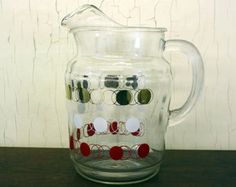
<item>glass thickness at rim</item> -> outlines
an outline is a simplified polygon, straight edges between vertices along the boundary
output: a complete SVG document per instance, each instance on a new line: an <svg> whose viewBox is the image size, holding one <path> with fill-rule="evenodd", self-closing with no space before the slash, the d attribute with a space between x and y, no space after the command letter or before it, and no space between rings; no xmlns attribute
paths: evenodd
<svg viewBox="0 0 236 187"><path fill-rule="evenodd" d="M126 32L152 32L163 33L167 31L167 29L166 28L158 27L157 28L153 27L122 27L106 26L108 27L102 26L80 26L70 29L70 32L75 33L73 32L82 31L109 31Z"/></svg>

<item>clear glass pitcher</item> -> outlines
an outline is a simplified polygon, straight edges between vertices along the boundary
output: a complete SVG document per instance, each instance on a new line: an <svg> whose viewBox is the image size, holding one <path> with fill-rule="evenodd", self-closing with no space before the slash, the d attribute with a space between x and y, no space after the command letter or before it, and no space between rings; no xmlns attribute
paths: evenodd
<svg viewBox="0 0 236 187"><path fill-rule="evenodd" d="M158 173L165 148L165 135L168 124L173 125L181 121L196 103L203 84L204 71L202 59L196 47L189 42L181 40L164 40L165 28L127 27L117 23L109 18L95 6L86 5L66 16L62 21L62 25L68 27L73 34L77 45L77 54L68 64L65 76L65 82L69 121L69 139L71 154L71 158L78 173L89 180L110 184L124 184L141 182L150 178ZM170 64L163 57L163 51L180 51L187 56L192 66L192 88L189 96L183 106L174 110L170 110L172 76Z"/></svg>

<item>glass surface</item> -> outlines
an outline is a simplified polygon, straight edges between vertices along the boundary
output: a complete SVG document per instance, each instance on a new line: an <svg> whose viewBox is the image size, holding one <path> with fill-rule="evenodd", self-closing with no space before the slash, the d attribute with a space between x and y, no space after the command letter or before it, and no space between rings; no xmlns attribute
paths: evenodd
<svg viewBox="0 0 236 187"><path fill-rule="evenodd" d="M69 118L68 122L69 128L69 140L72 159L77 172L86 178L93 181L111 184L124 184L141 182L150 178L158 173L165 148L165 133L170 119L174 122L178 122L184 118L196 102L203 83L203 67L201 57L196 48L188 42L178 40L164 41L164 28L149 28L125 27L110 19L96 7L89 5L85 5L80 9L73 12L65 17L62 21L62 25L67 26L74 35L77 47L77 54L68 64L65 76L65 83L67 103ZM163 51L179 50L186 54L193 66L193 84L191 93L183 107L170 112L171 88L172 78L170 65L163 57Z"/></svg>

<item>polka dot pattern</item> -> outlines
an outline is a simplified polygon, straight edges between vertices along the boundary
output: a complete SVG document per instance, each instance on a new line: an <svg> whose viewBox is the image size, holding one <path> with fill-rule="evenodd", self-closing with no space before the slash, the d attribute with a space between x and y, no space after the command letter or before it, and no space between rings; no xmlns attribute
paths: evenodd
<svg viewBox="0 0 236 187"><path fill-rule="evenodd" d="M73 136L70 136L69 141L69 146L71 150L75 149L74 143Z"/></svg>
<svg viewBox="0 0 236 187"><path fill-rule="evenodd" d="M94 122L93 122L95 130L98 132L103 132L107 131L107 122L104 118L100 117L96 117L98 118L95 118Z"/></svg>
<svg viewBox="0 0 236 187"><path fill-rule="evenodd" d="M132 146L125 146L127 145L108 147L110 146L104 145L94 144L90 144L90 145L84 142L80 143L80 152L82 156L86 157L91 156L91 158L95 158L98 159L103 158L108 156L113 160L117 160L136 159L144 159L148 156L150 152L150 148L148 144L145 143ZM73 138L70 138L70 149L75 149ZM107 150L109 150L109 155L107 155Z"/></svg>
<svg viewBox="0 0 236 187"><path fill-rule="evenodd" d="M113 134L117 134L119 130L118 127L118 122L115 121L111 123L109 127L110 132Z"/></svg>
<svg viewBox="0 0 236 187"><path fill-rule="evenodd" d="M88 136L93 136L95 133L95 129L93 123L89 123L91 124L88 124L87 128L87 132Z"/></svg>
<svg viewBox="0 0 236 187"><path fill-rule="evenodd" d="M110 156L113 160L120 160L123 156L123 152L122 148L118 146L115 146L111 148L109 152Z"/></svg>
<svg viewBox="0 0 236 187"><path fill-rule="evenodd" d="M141 144L138 149L138 154L140 158L145 158L149 153L149 145L147 144Z"/></svg>
<svg viewBox="0 0 236 187"><path fill-rule="evenodd" d="M83 137L87 137L100 134L107 135L105 134L122 135L128 135L130 134L134 136L143 136L144 134L145 127L144 123L139 121L137 118L133 117L129 118L126 122L122 121L110 121L110 118L108 121L102 117L98 117L94 119L93 123L87 123L83 124L81 115L74 115L75 117L74 116L75 125L76 129L80 129L80 133Z"/></svg>
<svg viewBox="0 0 236 187"><path fill-rule="evenodd" d="M80 129L77 129L76 133L77 137L77 140L79 140L81 135L81 133Z"/></svg>
<svg viewBox="0 0 236 187"><path fill-rule="evenodd" d="M86 143L81 143L80 148L80 152L81 150L82 155L86 157L90 155L91 151L89 145Z"/></svg>
<svg viewBox="0 0 236 187"><path fill-rule="evenodd" d="M126 124L126 129L130 132L136 132L140 127L140 123L138 119L134 117L132 117L127 120L125 126Z"/></svg>

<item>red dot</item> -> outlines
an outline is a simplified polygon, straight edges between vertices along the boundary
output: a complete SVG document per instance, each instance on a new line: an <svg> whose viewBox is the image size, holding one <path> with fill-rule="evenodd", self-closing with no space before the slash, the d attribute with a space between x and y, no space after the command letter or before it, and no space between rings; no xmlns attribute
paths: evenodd
<svg viewBox="0 0 236 187"><path fill-rule="evenodd" d="M95 133L95 129L93 123L89 123L91 124L88 124L87 128L87 132L88 136L93 136Z"/></svg>
<svg viewBox="0 0 236 187"><path fill-rule="evenodd" d="M80 129L77 129L77 134L76 132L77 136L77 140L81 139L80 138L81 132L80 134Z"/></svg>
<svg viewBox="0 0 236 187"><path fill-rule="evenodd" d="M72 151L75 147L74 144L73 136L70 136L69 141L69 146Z"/></svg>
<svg viewBox="0 0 236 187"><path fill-rule="evenodd" d="M111 123L109 127L110 132L113 134L117 134L119 130L118 127L118 123L115 121Z"/></svg>
<svg viewBox="0 0 236 187"><path fill-rule="evenodd" d="M137 131L130 133L134 136L139 136L140 132L140 129L138 129Z"/></svg>
<svg viewBox="0 0 236 187"><path fill-rule="evenodd" d="M90 155L91 151L89 145L86 143L81 143L80 148L80 152L81 150L82 155L86 157Z"/></svg>
<svg viewBox="0 0 236 187"><path fill-rule="evenodd" d="M110 156L113 160L118 160L122 158L123 156L123 152L122 148L118 146L115 146L111 148L109 152Z"/></svg>
<svg viewBox="0 0 236 187"><path fill-rule="evenodd" d="M138 153L139 157L144 158L149 154L149 145L147 144L141 144L138 149Z"/></svg>

